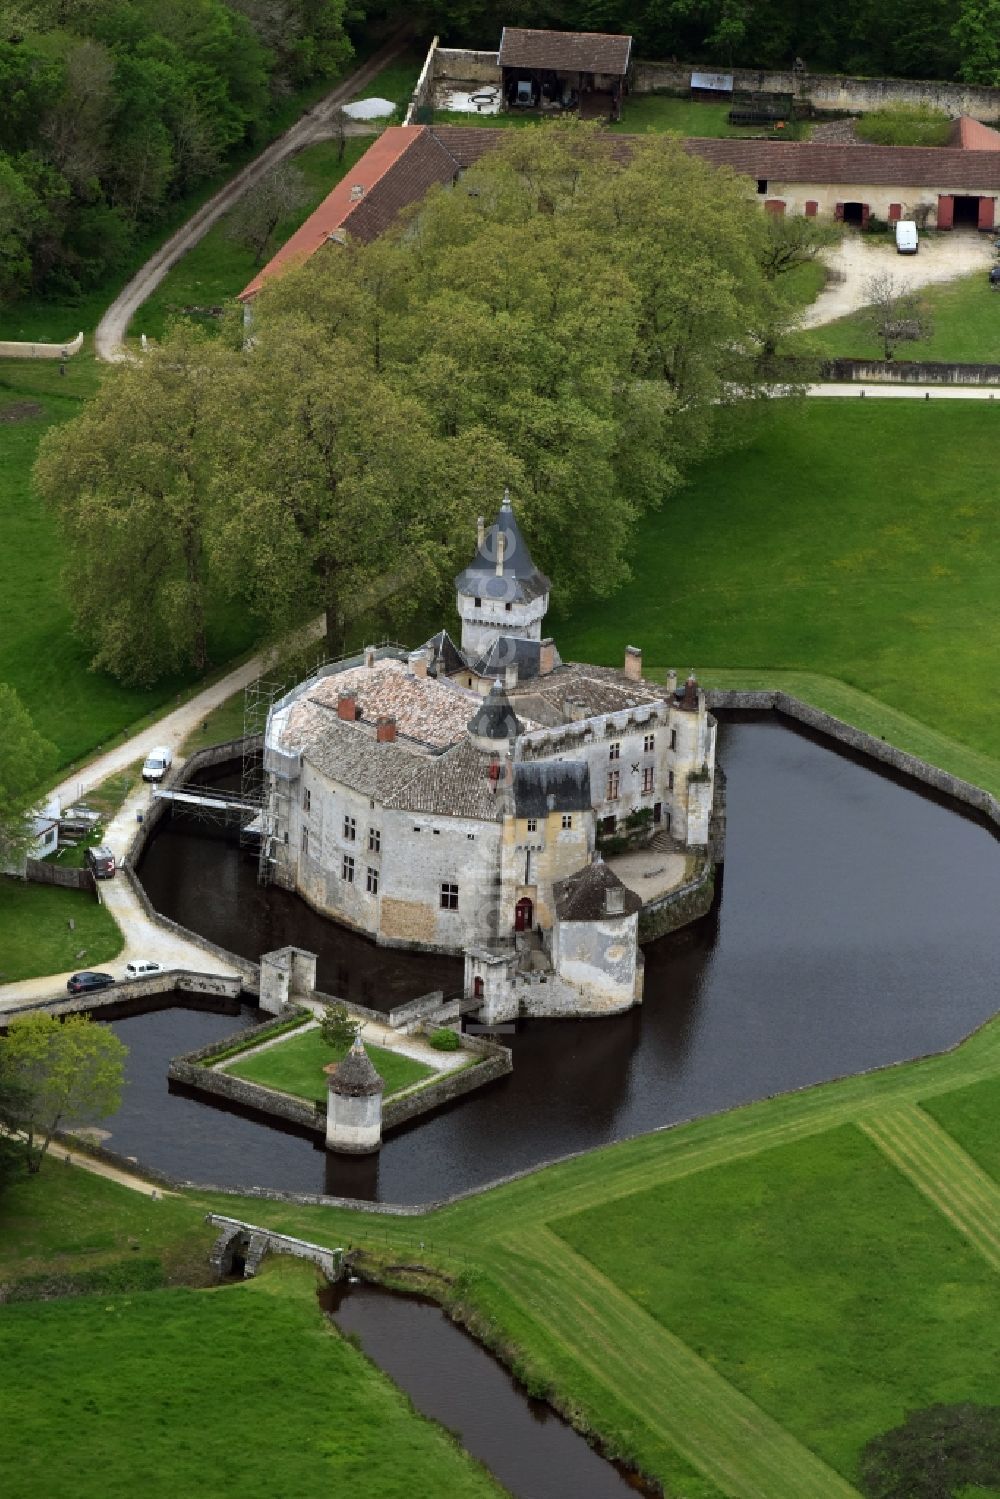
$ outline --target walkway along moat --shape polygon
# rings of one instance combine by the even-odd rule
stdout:
[[[978,822],[771,717],[722,724],[719,755],[728,775],[728,841],[724,887],[715,912],[696,926],[646,948],[646,1000],[641,1008],[607,1021],[530,1021],[502,1039],[514,1050],[515,1072],[482,1093],[387,1140],[380,1156],[353,1161],[328,1157],[307,1139],[166,1091],[165,1072],[170,1058],[234,1031],[234,1017],[177,1008],[114,1022],[131,1051],[126,1102],[109,1125],[111,1147],[182,1177],[225,1185],[255,1185],[411,1202],[436,1199],[559,1156],[736,1104],[947,1047],[991,1016],[998,1007],[997,849],[994,835]],[[383,950],[322,920],[287,892],[258,889],[255,863],[230,844],[178,819],[157,829],[139,873],[157,909],[250,958],[289,941],[320,952],[320,987],[378,1008],[433,987],[454,988],[458,965],[448,960]]]

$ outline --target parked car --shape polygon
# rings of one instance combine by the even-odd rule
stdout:
[[[71,975],[67,982],[67,990],[72,994],[85,993],[100,990],[113,985],[115,981],[112,975],[98,971],[83,971]]]
[[[116,872],[116,861],[113,852],[106,845],[99,845],[86,850],[86,863],[96,879],[113,878]]]
[[[989,273],[989,284],[991,289],[996,289],[1000,288],[1000,265],[993,266]]]
[[[919,241],[917,227],[915,221],[899,220],[895,226],[895,237],[897,252],[901,254],[917,254],[919,249]]]
[[[145,782],[158,782],[162,780],[172,763],[172,750],[167,746],[161,746],[153,749],[145,759],[142,769],[142,777]]]
[[[148,974],[162,972],[162,965],[152,960],[138,959],[129,961],[125,966],[125,977],[129,979],[141,977]]]

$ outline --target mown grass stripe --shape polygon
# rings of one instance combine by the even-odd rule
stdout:
[[[856,1492],[846,1481],[584,1259],[546,1229],[538,1229],[529,1242],[505,1240],[492,1268],[524,1315],[534,1321],[595,1379],[607,1386],[641,1420],[666,1437],[677,1451],[734,1499],[856,1499]]]
[[[942,1128],[914,1104],[858,1121],[860,1127],[885,1155],[970,1243],[994,1269],[1000,1271],[1000,1189]]]

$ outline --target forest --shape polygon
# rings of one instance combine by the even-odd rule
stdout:
[[[336,76],[353,52],[345,30],[347,0],[16,0],[0,7],[0,303],[26,293],[70,300],[124,263],[137,232],[156,223],[170,203],[219,173],[233,152],[265,138],[289,101],[313,81]]]

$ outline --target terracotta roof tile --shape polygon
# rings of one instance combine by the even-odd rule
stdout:
[[[960,116],[953,120],[949,140],[949,145],[958,149],[995,152],[1000,150],[1000,132],[968,116]]]
[[[504,27],[498,56],[501,67],[546,69],[624,75],[628,69],[632,40],[628,35]]]

